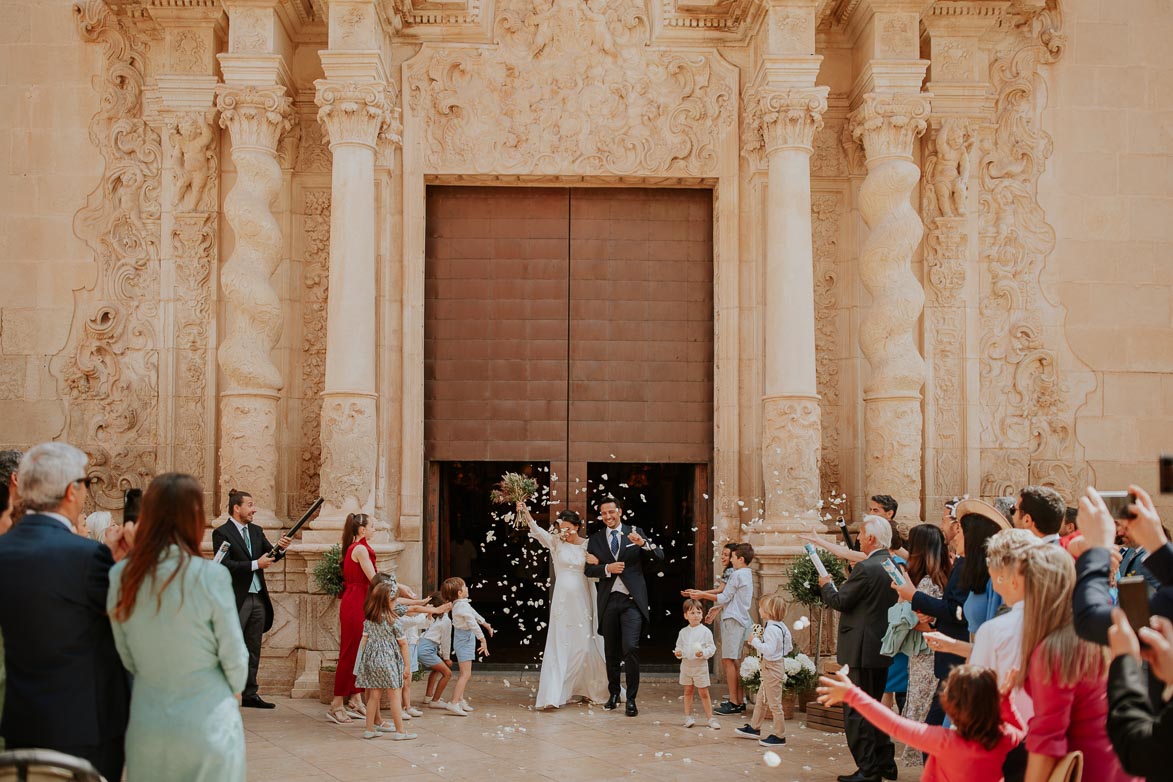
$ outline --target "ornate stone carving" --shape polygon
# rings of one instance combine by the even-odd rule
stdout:
[[[922,430],[920,390],[924,382],[925,364],[920,354],[915,330],[924,302],[924,293],[911,268],[911,260],[923,233],[922,222],[910,204],[910,192],[920,179],[920,171],[911,159],[913,142],[925,128],[929,102],[924,95],[866,95],[853,118],[853,136],[862,141],[867,154],[868,173],[860,188],[859,203],[862,217],[871,229],[860,250],[859,277],[873,299],[859,330],[859,344],[872,370],[864,387],[865,413],[865,478],[868,491],[894,491],[909,518],[919,518],[920,475]]]
[[[173,73],[186,74],[202,74],[208,55],[207,46],[203,38],[194,31],[190,30],[179,30],[170,41],[169,71]]]
[[[337,397],[327,395],[322,404],[321,429],[321,495],[331,507],[346,513],[369,509],[374,487],[374,474],[377,456],[376,406],[374,397],[362,397],[349,394]]]
[[[826,111],[828,87],[815,88],[778,91],[767,90],[746,96],[745,105],[748,138],[747,145],[750,149],[761,149],[767,157],[776,149],[797,148],[812,152],[814,135],[823,127],[822,115]]]
[[[353,82],[339,83],[322,79],[315,82],[317,90],[315,101],[319,107],[318,118],[328,137],[331,145],[341,143],[360,143],[374,148],[379,137],[401,141],[400,109],[394,104],[394,93],[388,94],[387,84],[380,82],[358,83]]]
[[[906,58],[918,51],[919,22],[916,14],[888,14],[880,23],[880,31],[878,39],[878,55],[881,59],[886,58]]]
[[[840,140],[845,127],[843,122],[832,123],[828,122],[824,127],[815,133],[811,161],[812,177],[841,177],[848,175],[848,165],[843,147]]]
[[[168,136],[172,146],[172,162],[174,181],[174,196],[173,205],[178,212],[208,211],[216,207],[205,199],[209,181],[216,177],[217,159],[213,146],[215,139],[210,118],[198,113],[187,113],[171,119],[167,123]]]
[[[176,356],[174,414],[174,470],[191,473],[204,481],[209,481],[205,453],[212,438],[206,419],[208,387],[207,382],[210,346],[209,327],[213,321],[211,284],[213,267],[217,257],[217,216],[214,212],[175,215],[172,233],[172,250],[175,257],[175,298],[174,327]]]
[[[982,494],[1000,493],[1000,488],[1038,482],[1054,486],[1071,499],[1088,483],[1082,449],[1074,430],[1075,412],[1094,384],[1094,379],[1070,352],[1050,342],[1065,314],[1050,302],[1042,286],[1043,267],[1055,244],[1055,235],[1037,198],[1038,181],[1053,150],[1050,136],[1041,129],[1040,114],[1045,104],[1045,82],[1038,68],[1056,61],[1062,52],[1061,16],[1052,2],[1040,11],[1025,10],[1014,26],[1015,45],[1001,54],[990,69],[995,96],[995,129],[979,167],[981,227],[980,248],[984,271],[979,309],[981,324],[980,363],[981,389]]]
[[[837,194],[814,193],[812,197],[812,225],[813,229],[816,338],[816,374],[821,410],[822,443],[820,466],[820,485],[825,490],[835,491],[842,487],[840,460],[840,402],[838,302],[837,290],[838,278],[838,245],[840,229],[841,197]]]
[[[762,459],[766,518],[772,520],[814,509],[819,499],[819,477],[817,469],[821,447],[820,408],[818,399],[776,396],[762,398],[763,430]],[[814,470],[808,472],[802,468],[809,464]]]
[[[273,22],[271,10],[263,8],[236,7],[230,14],[230,52],[235,53],[269,53],[271,30],[265,30],[272,27]]]
[[[814,34],[814,16],[801,9],[793,8],[779,8],[772,13],[771,28],[777,42],[779,51],[790,52],[798,51],[809,40],[813,40]]]
[[[304,121],[300,123],[303,129],[300,139],[298,157],[299,171],[307,173],[329,173],[332,169],[332,156],[327,142],[324,137],[324,131],[319,123],[311,121]]]
[[[101,0],[88,0],[73,7],[83,40],[104,44],[104,68],[96,83],[101,93],[100,108],[89,124],[90,140],[104,160],[101,180],[74,218],[74,230],[93,252],[96,270],[94,287],[75,293],[75,315],[68,340],[51,365],[65,403],[66,424],[63,437],[90,454],[90,475],[98,480],[91,493],[100,508],[120,509],[125,488],[145,486],[155,472],[158,423],[158,340],[160,179],[162,166],[162,146],[159,136],[143,118],[143,91],[147,44]]]
[[[948,218],[965,216],[968,212],[967,199],[970,170],[970,159],[974,146],[974,137],[967,121],[953,116],[942,120],[939,126],[932,133],[928,147],[929,152],[924,171],[925,186],[922,196],[922,215],[927,223],[931,217],[940,216]]]
[[[259,507],[270,510],[275,507],[276,463],[276,399],[284,381],[270,356],[283,328],[281,300],[269,281],[280,262],[283,240],[280,226],[272,212],[283,179],[275,150],[282,133],[290,127],[290,102],[282,87],[230,87],[222,85],[216,92],[221,124],[232,133],[232,158],[237,171],[236,183],[224,200],[223,212],[235,235],[235,247],[221,271],[221,284],[226,304],[226,331],[217,356],[227,384],[221,398],[221,481],[225,488],[247,488],[256,496]]]
[[[968,224],[965,218],[938,217],[932,220],[931,229],[926,239],[925,246],[926,277],[928,281],[933,304],[943,306],[956,306],[959,302],[966,280],[968,238],[965,231]]]
[[[868,164],[890,157],[904,158],[911,160],[914,142],[925,132],[930,108],[929,95],[923,93],[889,94],[868,93],[864,95],[862,104],[851,116],[851,131],[853,138],[863,144]]]
[[[971,62],[972,54],[969,48],[955,41],[949,41],[941,47],[940,53],[933,57],[932,68],[934,72],[933,81],[958,81],[965,80],[971,77]]]
[[[426,48],[406,68],[411,110],[424,121],[424,161],[429,170],[450,173],[615,174],[710,175],[716,172],[718,138],[734,124],[737,90],[735,73],[711,55],[648,49],[649,22],[642,1],[618,0],[605,6],[583,0],[505,0],[498,7],[496,20],[497,48]]]
[[[329,275],[330,221],[331,192],[325,189],[303,191],[303,224],[304,244],[303,269],[301,371],[302,393],[300,463],[298,477],[299,507],[308,507],[319,495],[319,476],[321,465],[321,393],[323,389],[325,369],[327,310]]]
[[[293,127],[291,111],[292,100],[284,94],[286,88],[278,86],[259,87],[250,85],[242,87],[220,85],[217,89],[217,107],[220,111],[220,125],[231,132],[234,161],[236,149],[255,148],[275,152],[281,137]]]

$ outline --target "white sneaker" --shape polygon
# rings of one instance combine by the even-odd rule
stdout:
[[[409,712],[405,711],[401,711],[401,719],[404,721],[410,721],[413,717]]]
[[[408,714],[414,717],[423,717],[423,712],[417,708],[411,707],[405,710],[404,714]]]
[[[683,728],[690,728],[694,726],[696,721],[692,716],[687,716],[683,723]]]
[[[720,722],[715,718],[710,718],[708,722],[708,728],[715,730],[720,730],[721,728]]]
[[[459,703],[462,709],[467,712],[472,712],[476,710],[469,705],[469,704],[466,698]]]
[[[459,716],[468,716],[468,713],[461,708],[460,704],[456,703],[449,703],[445,708],[450,713]]]
[[[447,709],[449,705],[447,701],[441,700],[434,700],[427,703],[427,708],[434,709],[443,710]]]

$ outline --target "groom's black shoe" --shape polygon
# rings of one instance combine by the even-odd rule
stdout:
[[[629,698],[626,703],[626,716],[633,717],[638,715],[638,709],[634,700]]]
[[[619,696],[616,694],[612,694],[606,702],[603,707],[606,710],[613,710],[617,708],[619,700]]]

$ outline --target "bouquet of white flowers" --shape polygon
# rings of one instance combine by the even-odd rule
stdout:
[[[792,692],[804,692],[814,688],[817,681],[816,667],[810,657],[802,653],[792,652],[784,660],[784,669],[786,674],[785,689]]]
[[[494,487],[490,494],[491,501],[496,504],[509,504],[515,506],[519,503],[524,504],[537,495],[539,488],[537,481],[532,478],[516,473],[507,472],[502,476],[502,480]],[[504,518],[520,528],[524,525],[524,518],[515,513],[506,513]]]
[[[757,693],[761,685],[761,669],[760,658],[756,655],[751,655],[744,658],[741,664],[739,672],[743,686],[746,692],[752,694]]]

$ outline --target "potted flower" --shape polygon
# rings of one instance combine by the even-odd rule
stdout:
[[[761,685],[761,667],[759,655],[755,652],[746,656],[741,664],[739,673],[747,701],[754,702]]]
[[[786,570],[786,588],[795,600],[809,609],[816,625],[814,643],[815,667],[821,652],[823,621],[825,617],[824,605],[821,596],[821,589],[818,583],[819,576],[813,563],[807,555],[797,557]],[[847,573],[843,562],[833,554],[823,549],[818,549],[817,554],[833,583],[838,587],[847,579]]]
[[[815,664],[809,656],[801,652],[793,651],[784,659],[784,668],[786,676],[784,687],[784,695],[793,695],[798,709],[805,711],[806,704],[813,699],[818,677]]]
[[[319,699],[322,704],[328,704],[332,701],[334,689],[336,669],[336,664],[330,663],[322,663],[319,669]]]
[[[325,551],[314,567],[312,573],[315,585],[321,592],[333,597],[339,597],[344,589],[344,584],[342,570],[342,553],[340,544],[335,544]]]

